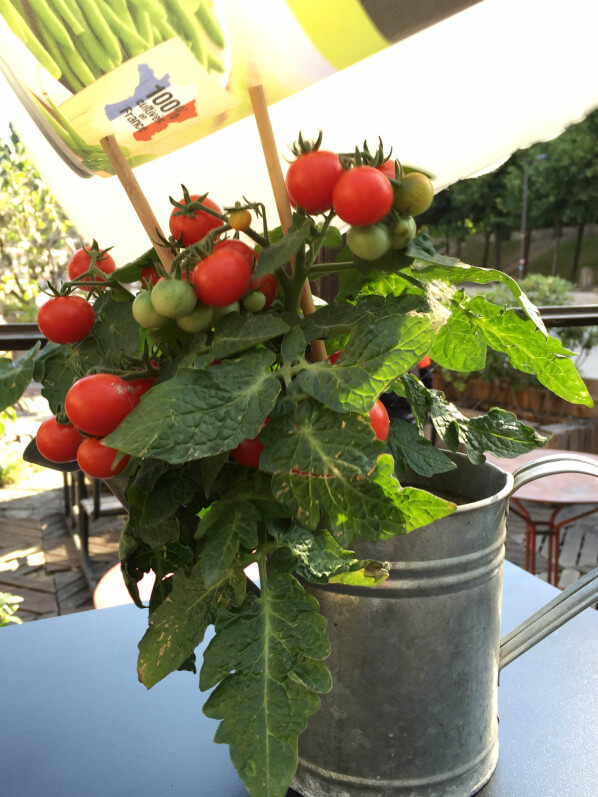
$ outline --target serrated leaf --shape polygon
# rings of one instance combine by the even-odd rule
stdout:
[[[277,315],[269,312],[257,314],[251,313],[246,315],[228,314],[219,319],[216,324],[212,349],[213,358],[222,359],[247,350],[258,344],[283,335],[289,330],[289,325]]]
[[[407,375],[402,379],[407,388],[407,396],[409,401],[428,408],[432,422],[438,433],[450,450],[456,451],[460,443],[465,446],[467,455],[474,464],[481,464],[486,460],[482,452],[486,451],[500,457],[514,457],[546,444],[550,438],[518,420],[514,414],[497,408],[492,408],[487,415],[469,419],[461,413],[454,404],[448,401],[441,391],[430,390],[412,375]]]
[[[228,452],[223,452],[210,457],[206,457],[200,460],[200,471],[205,497],[209,499],[215,483],[219,475],[229,458]]]
[[[536,327],[546,335],[546,329],[537,309],[515,281],[507,274],[496,269],[490,269],[472,266],[458,261],[453,265],[431,265],[422,262],[414,265],[410,272],[415,276],[421,279],[439,279],[447,281],[452,285],[469,282],[479,284],[486,284],[492,282],[500,282],[507,286],[522,308]]]
[[[337,249],[343,247],[343,237],[340,231],[337,227],[333,226],[329,226],[326,231],[322,245],[323,247],[328,248],[332,248]]]
[[[377,440],[368,417],[353,415],[341,415],[313,402],[305,402],[292,414],[275,419],[265,428],[259,439],[266,445],[260,456],[260,468],[265,472],[274,473],[278,471],[296,472],[306,476],[328,476],[342,478],[351,478],[369,473],[375,467],[377,459],[383,448],[382,442]]]
[[[144,396],[141,402],[106,439],[106,444],[126,453],[141,457],[154,457],[175,464],[208,456],[232,449],[246,438],[255,437],[274,406],[281,387],[278,379],[269,370],[276,357],[271,351],[261,350],[248,353],[242,359],[231,360],[204,370],[183,370],[172,379],[158,384]]]
[[[300,326],[294,325],[285,336],[281,345],[281,353],[283,360],[292,362],[303,358],[307,344],[306,338]]]
[[[343,354],[334,366],[319,362],[309,364],[298,374],[297,381],[304,392],[338,412],[368,412],[380,394],[385,391],[392,382],[416,364],[429,350],[433,342],[436,332],[428,315],[416,313],[405,315],[399,304],[403,299],[388,297],[384,302],[389,304],[395,303],[395,313],[384,313],[388,308],[382,305],[380,314],[365,313],[356,324]]]
[[[254,276],[259,277],[273,272],[285,265],[295,255],[308,239],[311,231],[311,223],[308,218],[294,213],[292,224],[287,233],[279,240],[261,251],[255,269]]]
[[[402,488],[394,476],[394,460],[389,454],[383,454],[378,458],[376,470],[367,478],[362,476],[351,480],[327,477],[310,477],[295,473],[278,473],[273,476],[273,491],[278,500],[287,505],[295,515],[300,524],[312,530],[318,527],[322,511],[326,514],[330,529],[347,544],[357,535],[371,541],[381,540],[405,533],[449,514],[454,510],[454,505],[423,491],[412,488]]]
[[[461,435],[471,461],[478,464],[482,463],[485,459],[482,452],[487,451],[499,457],[514,457],[546,444],[552,435],[544,435],[533,428],[524,424],[518,420],[514,413],[497,408],[493,408],[484,416],[471,418],[463,430]]]
[[[361,568],[340,573],[331,577],[328,582],[362,587],[375,587],[387,579],[390,574],[388,563],[383,563],[372,560],[368,560]]]
[[[427,439],[420,434],[415,426],[400,419],[393,419],[390,423],[390,429],[386,444],[395,461],[395,472],[399,473],[407,468],[423,476],[428,477],[455,469],[456,465]]]
[[[260,516],[255,507],[249,502],[220,501],[213,503],[198,523],[196,538],[205,540],[202,551],[202,573],[206,586],[211,586],[224,578],[235,560],[240,544],[250,550],[258,545],[258,523]]]
[[[459,262],[458,258],[442,255],[436,252],[429,234],[426,230],[417,236],[407,247],[405,253],[406,256],[422,263],[450,267],[456,266]]]
[[[199,488],[199,478],[198,467],[194,462],[181,468],[170,469],[158,478],[149,492],[145,501],[140,522],[146,525],[155,525],[165,520],[175,513],[179,506],[188,503]]]
[[[150,612],[148,629],[139,644],[138,670],[139,680],[149,689],[188,659],[203,638],[206,629],[213,621],[219,602],[225,593],[227,585],[219,583],[209,587],[204,584],[201,572],[201,562],[198,562],[188,576],[184,571],[176,572],[172,578],[172,588],[170,593],[154,612]]]
[[[457,307],[453,307],[451,316],[444,327],[439,330],[430,351],[430,358],[444,368],[461,372],[467,372],[483,370],[485,366],[487,348],[486,343],[481,333],[467,316]]]
[[[134,260],[123,266],[116,269],[109,277],[109,281],[114,281],[126,283],[130,283],[140,279],[142,269],[159,263],[159,259],[155,249],[153,247]]]
[[[327,530],[310,531],[295,523],[291,528],[280,529],[276,537],[291,553],[295,560],[294,568],[299,576],[312,583],[325,583],[330,582],[359,584],[363,586],[373,586],[388,577],[388,569],[381,563],[370,560],[359,560],[353,551],[344,549]],[[354,576],[353,581],[348,577]]]
[[[132,314],[132,299],[127,296],[122,298],[113,294],[104,294],[103,301],[98,301],[94,307],[96,314],[96,322],[90,336],[96,340],[101,351],[107,353],[118,352],[132,356],[138,353],[141,347],[140,328]]]
[[[81,343],[71,346],[58,346],[49,351],[46,358],[42,352],[43,361],[40,365],[40,370],[43,374],[42,394],[48,401],[51,410],[54,415],[58,415],[63,409],[66,394],[75,381],[86,375],[92,367],[96,367],[103,362],[102,351],[95,339],[89,337]]]
[[[259,598],[249,592],[240,608],[221,609],[216,620],[216,633],[205,651],[199,686],[203,690],[218,684],[204,705],[205,716],[221,721],[215,737],[215,742],[229,744],[232,761],[252,797],[284,797],[297,766],[297,738],[306,726],[308,717],[319,708],[320,702],[317,693],[328,692],[331,686],[330,674],[321,660],[329,655],[330,648],[325,628],[327,622],[318,613],[318,603],[288,574],[273,574],[268,580]]]
[[[593,401],[573,362],[569,357],[572,353],[564,347],[558,339],[544,334],[534,328],[533,323],[520,317],[514,310],[505,310],[487,301],[482,297],[475,297],[467,305],[474,314],[474,323],[480,331],[488,346],[509,356],[513,367],[525,372],[534,374],[539,381],[558,396],[568,401],[593,407]]]
[[[14,363],[10,360],[4,358],[0,360],[1,365],[0,372],[0,411],[2,411],[16,402],[20,397],[33,378],[35,363],[35,358],[39,351],[41,344],[38,342],[25,354]]]

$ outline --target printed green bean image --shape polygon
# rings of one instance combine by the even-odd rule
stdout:
[[[209,72],[221,76],[226,75],[226,56],[227,40],[211,0],[76,0],[0,0],[0,14],[10,29],[25,45],[43,68],[75,94],[124,62],[171,38],[178,37],[184,42],[200,64]]]

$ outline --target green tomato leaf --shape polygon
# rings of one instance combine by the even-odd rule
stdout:
[[[577,371],[574,363],[569,357],[572,353],[564,347],[558,339],[544,334],[534,328],[534,323],[522,318],[513,310],[504,310],[500,307],[490,303],[482,297],[475,297],[468,303],[468,307],[475,315],[473,320],[488,346],[509,356],[513,367],[527,373],[534,374],[541,383],[558,396],[568,401],[593,407],[593,400]]]
[[[331,687],[330,675],[322,661],[330,652],[325,619],[318,614],[318,603],[288,574],[273,574],[263,586],[260,598],[249,592],[240,608],[220,609],[216,621],[216,633],[205,651],[199,686],[203,691],[218,684],[204,705],[205,716],[221,721],[215,737],[215,742],[229,744],[231,758],[251,797],[281,797],[286,793],[298,764],[297,739],[306,726],[308,717],[319,708],[320,700],[317,694],[329,691]]]
[[[262,350],[248,353],[241,359],[231,360],[204,370],[184,369],[172,379],[158,384],[143,396],[140,403],[106,439],[107,445],[141,458],[154,457],[175,464],[213,455],[234,448],[246,438],[256,436],[274,405],[280,391],[280,382],[269,370],[276,357],[271,351]]]
[[[228,589],[227,583],[217,583],[208,588],[205,584],[201,572],[201,562],[197,562],[188,576],[184,571],[176,572],[172,577],[172,589],[165,599],[149,616],[149,626],[139,645],[138,670],[139,680],[149,689],[167,675],[181,666],[190,656],[203,638],[206,628],[212,623],[220,601],[225,599]]]
[[[304,476],[329,476],[339,478],[351,478],[368,474],[374,467],[384,445],[376,439],[368,417],[353,415],[339,414],[309,401],[299,406],[293,414],[273,419],[260,435],[260,440],[266,445],[260,456],[260,469],[271,474],[280,471],[296,472]]]
[[[312,583],[325,583],[330,582],[359,584],[365,586],[373,586],[388,578],[388,568],[384,564],[370,560],[359,560],[353,551],[345,550],[327,530],[311,531],[295,524],[283,530],[278,526],[277,539],[287,548],[295,559],[294,568],[299,576]],[[351,577],[355,580],[345,581],[346,577]]]
[[[202,517],[197,528],[196,537],[204,540],[202,555],[202,572],[205,584],[209,587],[223,579],[236,558],[240,544],[250,551],[258,545],[258,522],[261,516],[250,502],[226,501],[213,502]]]
[[[157,265],[159,263],[159,259],[155,249],[153,247],[137,258],[129,263],[115,270],[110,276],[108,281],[113,282],[129,283],[137,281],[141,278],[141,272],[144,268]]]
[[[290,362],[301,360],[304,356],[305,351],[307,344],[306,338],[299,325],[294,325],[285,336],[282,342],[281,349],[281,353],[283,360]]]
[[[440,329],[435,339],[430,352],[430,357],[441,366],[450,370],[464,372],[483,370],[485,364],[487,347],[483,336],[480,331],[465,313],[461,311],[457,306],[453,306],[452,313],[445,326]]]
[[[16,402],[20,397],[33,378],[35,363],[35,358],[40,348],[40,343],[38,342],[25,354],[14,363],[10,360],[6,358],[0,358],[0,411],[2,411]]]
[[[285,265],[299,250],[309,238],[311,231],[311,222],[307,217],[297,214],[293,214],[293,223],[285,235],[279,240],[261,251],[255,269],[254,276],[258,277],[274,272]]]
[[[42,381],[42,394],[48,401],[52,414],[57,415],[63,411],[65,396],[74,382],[86,375],[91,368],[96,367],[104,362],[101,350],[96,340],[90,336],[82,342],[73,346],[66,346],[46,347],[47,351],[43,351],[37,363],[35,376]],[[111,356],[106,353],[106,357]]]
[[[514,457],[543,445],[551,438],[519,421],[513,413],[496,408],[492,408],[487,415],[468,419],[453,404],[449,402],[441,391],[427,389],[417,378],[410,374],[404,376],[402,380],[406,387],[407,398],[412,406],[426,406],[436,430],[450,450],[456,451],[460,443],[465,446],[467,455],[474,464],[481,464],[486,460],[482,452],[487,451],[499,457]]]
[[[327,248],[340,249],[343,245],[343,237],[340,231],[337,227],[333,226],[329,226],[325,234],[322,246]]]
[[[383,454],[378,459],[376,469],[367,477],[361,477],[350,480],[338,477],[314,476],[292,472],[274,474],[272,483],[275,496],[292,511],[300,524],[313,531],[317,528],[322,512],[326,514],[331,531],[347,545],[356,534],[372,542],[405,533],[451,513],[454,509],[454,505],[423,491],[412,488],[402,488],[394,476],[394,460],[389,454]]]
[[[415,426],[400,419],[393,419],[390,423],[390,429],[386,444],[395,461],[395,473],[399,474],[407,468],[423,476],[428,477],[454,469],[456,465],[427,439],[420,434]]]
[[[213,358],[222,359],[245,351],[258,344],[283,335],[289,330],[289,325],[277,315],[267,312],[258,314],[249,313],[245,315],[235,314],[228,314],[220,318],[216,324],[212,350]]]
[[[200,460],[200,471],[205,497],[209,499],[216,481],[224,466],[227,462],[229,458],[228,452],[223,452],[210,457],[206,457]]]
[[[140,328],[132,314],[132,301],[130,297],[112,293],[106,293],[93,305],[96,313],[96,321],[90,336],[95,339],[103,353],[119,353],[132,356],[140,352],[141,346]]]
[[[173,515],[180,506],[188,503],[199,489],[200,481],[198,470],[196,463],[190,463],[180,468],[170,469],[158,479],[149,492],[145,501],[141,518],[141,522],[145,525],[151,524],[156,525]]]
[[[396,302],[396,312],[386,314],[387,307],[382,306],[380,314],[366,313],[356,324],[343,354],[333,367],[327,362],[309,363],[298,375],[297,380],[301,388],[309,395],[338,412],[366,412],[370,410],[378,397],[396,379],[416,364],[429,350],[437,333],[429,315],[417,313],[406,315],[400,308],[401,298],[388,297],[384,302],[389,303]],[[415,297],[404,297],[410,301]],[[379,297],[366,297],[372,299]]]
[[[437,263],[430,265],[430,261],[424,263],[422,257],[408,272],[419,279],[429,280],[441,279],[452,285],[467,283],[486,284],[490,282],[500,282],[507,286],[526,314],[537,328],[546,335],[546,329],[537,309],[515,281],[507,274],[498,270],[471,266],[460,262],[444,265]]]

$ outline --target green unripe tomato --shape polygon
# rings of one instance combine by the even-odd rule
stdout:
[[[422,213],[428,209],[432,203],[433,199],[433,185],[429,178],[424,174],[417,172],[411,172],[403,177],[401,184],[395,192],[395,197],[393,202],[393,206],[400,214],[416,216]]]
[[[266,306],[266,296],[260,291],[255,291],[250,293],[244,298],[242,303],[245,310],[255,313],[260,312]]]
[[[403,216],[399,218],[391,229],[391,245],[393,249],[403,249],[407,247],[416,236],[416,222],[412,216]]]
[[[214,313],[213,308],[198,304],[191,313],[176,320],[177,325],[183,330],[189,333],[197,333],[209,327],[213,321]]]
[[[240,311],[240,306],[239,302],[232,302],[234,303],[225,306],[212,308],[214,313],[214,320],[215,320],[227,314]]]
[[[132,305],[132,312],[133,316],[139,325],[145,328],[154,329],[160,328],[166,323],[168,319],[156,311],[152,303],[149,291],[141,291],[135,298]]]
[[[347,244],[353,253],[362,259],[371,261],[376,260],[383,256],[390,249],[391,241],[389,231],[384,225],[378,224],[360,227],[351,227],[347,233]]]
[[[197,298],[194,290],[192,286],[189,282],[175,279],[161,279],[153,288],[151,292],[151,299],[154,309],[163,316],[167,318],[176,319],[190,314],[197,304]]]

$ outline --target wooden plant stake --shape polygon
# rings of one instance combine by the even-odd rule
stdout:
[[[155,250],[165,270],[169,272],[174,256],[170,250],[156,242],[160,237],[164,237],[160,226],[114,135],[108,135],[99,141],[113,167],[114,171],[125,191]]]
[[[282,229],[285,235],[292,222],[292,212],[281,167],[275,140],[262,85],[249,86],[249,93],[253,111],[257,126]],[[316,311],[308,280],[306,280],[301,294],[301,306],[305,316]],[[314,340],[311,344],[312,352],[315,360],[322,361],[327,360],[327,354],[323,340]]]

